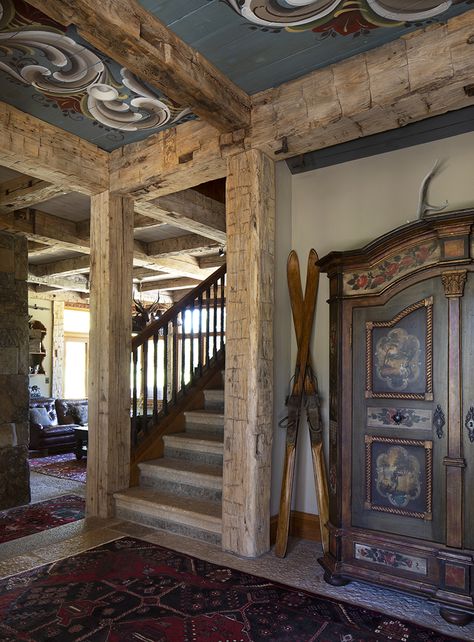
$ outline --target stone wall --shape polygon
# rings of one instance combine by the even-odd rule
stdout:
[[[29,502],[30,496],[28,453],[28,404],[29,400],[28,383],[28,296],[26,279],[27,275],[27,242],[25,238],[0,232],[0,510]]]

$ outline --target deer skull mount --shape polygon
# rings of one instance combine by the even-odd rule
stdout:
[[[133,297],[134,309],[132,316],[132,332],[138,333],[144,330],[147,325],[160,318],[161,312],[160,298],[158,294],[157,300],[153,303],[147,306],[142,302]]]

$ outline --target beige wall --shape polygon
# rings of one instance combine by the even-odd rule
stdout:
[[[39,320],[46,328],[47,332],[44,341],[46,355],[43,361],[43,366],[46,374],[42,375],[30,375],[29,380],[29,386],[38,385],[43,396],[50,396],[51,392],[52,362],[52,346],[53,324],[53,302],[47,300],[39,299],[29,296],[28,304],[29,306],[28,313],[32,316],[32,320]],[[33,308],[37,305],[37,309]]]
[[[416,218],[421,181],[438,159],[447,159],[446,169],[434,180],[429,199],[432,204],[439,204],[448,199],[450,209],[474,207],[474,134],[470,133],[439,141],[313,171],[291,177],[291,188],[285,171],[279,169],[277,176],[277,265],[276,301],[275,332],[276,345],[275,372],[288,370],[288,355],[282,341],[288,343],[287,332],[289,317],[284,279],[281,274],[289,249],[295,248],[304,266],[309,249],[313,246],[321,257],[330,251],[356,248],[394,228]],[[326,275],[321,275],[314,336],[311,349],[321,391],[325,431],[327,437],[328,409],[328,286]],[[293,509],[316,514],[317,509],[306,424],[300,424],[300,433]],[[272,497],[272,515],[277,512],[281,478],[281,462],[284,442],[279,428],[275,427],[274,466]],[[275,388],[275,424],[282,415],[284,400],[281,389]],[[293,330],[291,325],[291,371],[294,366],[296,347]],[[291,240],[289,244],[281,243],[281,236],[288,235],[291,224]],[[291,209],[287,202],[291,190]]]

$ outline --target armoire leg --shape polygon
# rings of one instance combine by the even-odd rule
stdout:
[[[460,626],[464,626],[470,623],[473,619],[473,615],[465,612],[449,609],[450,608],[441,607],[439,611],[442,618],[449,623]]]
[[[336,587],[341,587],[346,585],[350,583],[350,580],[340,575],[336,574],[332,574],[328,572],[324,572],[324,581],[329,584]]]

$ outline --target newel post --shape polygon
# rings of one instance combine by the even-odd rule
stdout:
[[[130,383],[133,240],[133,202],[129,199],[112,195],[106,191],[91,197],[91,283],[90,302],[91,318],[89,368],[89,440],[87,470],[87,514],[107,517],[113,515],[113,492],[129,487],[130,461]]]
[[[227,214],[227,285],[226,289],[227,311],[226,342],[224,469],[223,478],[223,548],[242,556],[254,557],[267,551],[270,545],[269,536],[270,512],[273,373],[273,320],[275,196],[274,162],[260,151],[251,150],[229,158],[228,164],[226,206]]]

